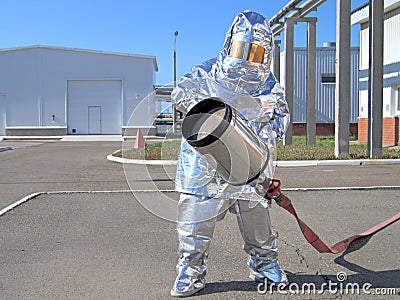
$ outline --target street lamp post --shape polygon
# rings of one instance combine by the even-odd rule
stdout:
[[[176,39],[178,35],[179,31],[175,31],[174,36],[174,51],[173,55],[174,63],[173,69],[174,67],[173,73],[174,71],[173,78],[173,86],[175,89],[176,85],[176,79],[177,81],[176,74]],[[176,115],[177,117],[176,105],[174,101],[172,99],[172,130],[174,134],[176,131]]]

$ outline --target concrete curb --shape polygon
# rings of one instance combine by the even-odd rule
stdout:
[[[0,147],[0,152],[9,151],[7,150],[12,150],[12,147]]]
[[[102,141],[120,142],[133,141],[136,139],[136,136],[109,135],[63,135],[61,136],[0,136],[0,141],[29,141],[34,140],[41,141],[39,140],[48,141],[52,141],[75,142],[79,142]],[[181,138],[167,138],[163,136],[144,136],[146,142],[157,142],[166,140],[170,141],[171,140],[181,140]]]
[[[395,165],[400,164],[400,159],[359,159],[357,160],[321,160],[299,161],[276,161],[275,165],[280,167],[284,167],[317,166],[331,166],[350,165],[354,166],[369,165]]]
[[[108,160],[119,163],[128,164],[148,165],[177,165],[177,161],[173,160],[139,160],[122,158],[113,156],[112,154],[111,154],[107,156],[107,160]]]
[[[358,160],[321,160],[299,161],[276,161],[274,166],[281,167],[294,167],[317,166],[331,166],[350,165],[354,166],[371,165],[396,165],[400,164],[400,159],[360,159]],[[126,164],[153,165],[177,165],[177,161],[171,160],[139,160],[122,158],[116,157],[111,154],[107,156],[107,159],[111,161]]]
[[[40,141],[53,141],[61,140],[62,138],[62,136],[3,136],[2,140],[5,141],[33,141],[31,140]]]

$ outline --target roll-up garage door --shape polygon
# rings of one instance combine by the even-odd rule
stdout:
[[[67,94],[68,134],[121,134],[122,118],[122,83],[118,80],[70,80],[68,83]]]

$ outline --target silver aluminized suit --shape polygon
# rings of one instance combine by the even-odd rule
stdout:
[[[236,214],[238,223],[244,242],[244,249],[249,255],[248,265],[253,278],[257,280],[269,279],[275,282],[287,282],[286,275],[279,265],[277,258],[277,247],[276,238],[271,228],[267,200],[255,192],[253,183],[241,186],[233,186],[224,181],[210,165],[206,159],[183,139],[179,156],[176,177],[176,191],[181,192],[178,208],[177,228],[179,241],[179,258],[177,266],[178,275],[170,294],[176,296],[189,296],[205,286],[205,277],[207,266],[207,253],[213,234],[216,221],[222,219],[228,209]],[[250,128],[269,146],[270,153],[274,153],[275,145],[283,136],[289,123],[289,113],[282,89],[270,70],[271,52],[273,40],[268,21],[258,13],[247,11],[237,14],[226,36],[224,47],[219,56],[193,68],[191,72],[182,77],[171,95],[179,110],[185,115],[195,104],[207,98],[217,96],[237,110]],[[271,178],[273,174],[272,155],[268,165],[263,175]],[[252,55],[261,49],[262,56],[260,63],[252,61]]]

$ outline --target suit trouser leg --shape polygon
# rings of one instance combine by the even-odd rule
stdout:
[[[208,251],[214,232],[215,225],[217,221],[219,212],[221,212],[226,201],[224,200],[195,195],[181,194],[178,206],[178,217],[177,228],[179,243],[179,248],[177,270],[178,275],[173,287],[173,291],[180,293],[189,293],[193,291],[199,290],[205,286],[205,278],[207,267]]]
[[[250,208],[250,201],[238,200],[235,205],[236,214],[239,227],[241,233],[244,241],[244,249],[249,256],[248,266],[250,267],[251,275],[255,280],[263,280],[265,277],[275,282],[287,282],[287,278],[285,273],[280,266],[277,258],[278,254],[276,236],[273,231],[271,225],[269,210],[260,204]]]

